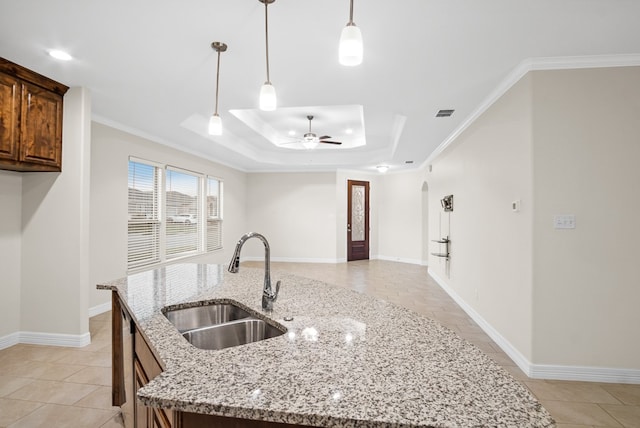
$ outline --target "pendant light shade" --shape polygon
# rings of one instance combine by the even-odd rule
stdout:
[[[277,100],[276,91],[273,85],[269,82],[265,82],[262,86],[260,91],[259,104],[259,108],[264,111],[272,111],[276,110],[277,106]]]
[[[361,64],[363,59],[363,44],[362,35],[360,30],[353,21],[353,0],[350,0],[350,16],[349,21],[346,26],[342,31],[339,46],[339,61],[341,65],[350,66],[356,66]]]
[[[350,66],[356,66],[361,64],[363,59],[363,43],[360,29],[354,25],[347,25],[342,31],[340,40],[339,51],[339,61],[341,65]]]
[[[274,0],[257,0],[265,5],[265,31],[266,75],[266,82],[261,86],[259,101],[259,108],[264,111],[274,111],[277,107],[277,101],[276,92],[270,80],[269,65],[269,54],[268,31],[268,5],[276,1]]]
[[[214,113],[210,118],[208,126],[208,134],[217,136],[222,135],[223,128],[222,127],[222,121],[219,115]]]
[[[217,56],[216,83],[215,110],[209,121],[208,128],[208,134],[217,136],[222,135],[223,129],[222,125],[222,121],[218,113],[219,80],[220,60],[220,54],[227,50],[227,45],[223,43],[219,42],[213,42],[211,45],[212,49],[216,51],[218,55]]]

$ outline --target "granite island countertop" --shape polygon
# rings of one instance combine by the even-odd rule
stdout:
[[[260,306],[264,270],[242,267],[237,275],[228,273],[222,265],[176,264],[140,273],[98,285],[98,289],[115,290],[164,365],[165,371],[137,392],[144,405],[183,411],[285,423],[331,427],[554,427],[553,419],[528,390],[475,346],[436,322],[411,311],[370,296],[295,275],[273,272],[271,281],[282,280],[280,294],[271,313],[263,313]],[[231,300],[286,328],[287,333],[271,339],[216,351],[199,349],[189,344],[160,311],[167,306],[179,306],[213,300]]]

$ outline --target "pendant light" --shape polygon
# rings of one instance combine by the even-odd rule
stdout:
[[[215,102],[215,111],[209,120],[208,131],[209,135],[222,135],[222,131],[223,131],[221,118],[218,114],[218,106],[219,84],[220,56],[221,52],[225,52],[227,50],[227,46],[225,43],[217,42],[212,42],[211,46],[217,53],[216,87]]]
[[[265,35],[266,57],[266,82],[261,86],[259,101],[259,108],[264,111],[272,111],[276,109],[277,105],[277,101],[276,92],[270,80],[269,67],[269,54],[268,31],[268,5],[275,2],[275,0],[257,0],[265,5]]]
[[[360,29],[357,27],[353,21],[353,0],[350,0],[350,14],[349,21],[346,26],[342,31],[339,46],[339,61],[341,65],[350,66],[356,66],[361,64],[363,59],[363,43]]]

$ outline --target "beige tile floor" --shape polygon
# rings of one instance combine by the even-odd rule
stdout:
[[[640,427],[640,385],[533,380],[526,377],[500,349],[427,274],[427,268],[409,264],[381,261],[362,261],[338,264],[272,263],[273,278],[278,280],[278,271],[286,271],[367,293],[410,309],[439,321],[479,347],[532,391],[558,422],[558,428]],[[110,406],[110,354],[111,350],[110,313],[105,313],[90,319],[91,345],[79,349],[29,345],[17,345],[0,351],[0,427],[76,427],[122,427],[118,409]],[[262,267],[262,262],[249,262],[242,265]]]

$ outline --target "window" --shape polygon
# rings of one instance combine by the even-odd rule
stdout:
[[[193,172],[145,161],[130,159],[129,164],[128,183],[128,266],[129,270],[160,263],[181,257],[200,254],[222,248],[222,181],[216,178]]]
[[[199,204],[199,187],[200,178],[193,174],[172,169],[167,169],[166,174],[166,233],[166,255],[170,258],[197,253],[199,246],[199,224],[198,220]]]
[[[160,239],[161,221],[159,208],[160,192],[162,177],[162,170],[156,166],[130,161],[128,172],[128,265],[129,269],[160,262]]]
[[[206,208],[207,216],[206,243],[207,251],[211,251],[222,248],[222,209],[221,204],[222,184],[219,180],[212,177],[207,177],[207,189]]]

